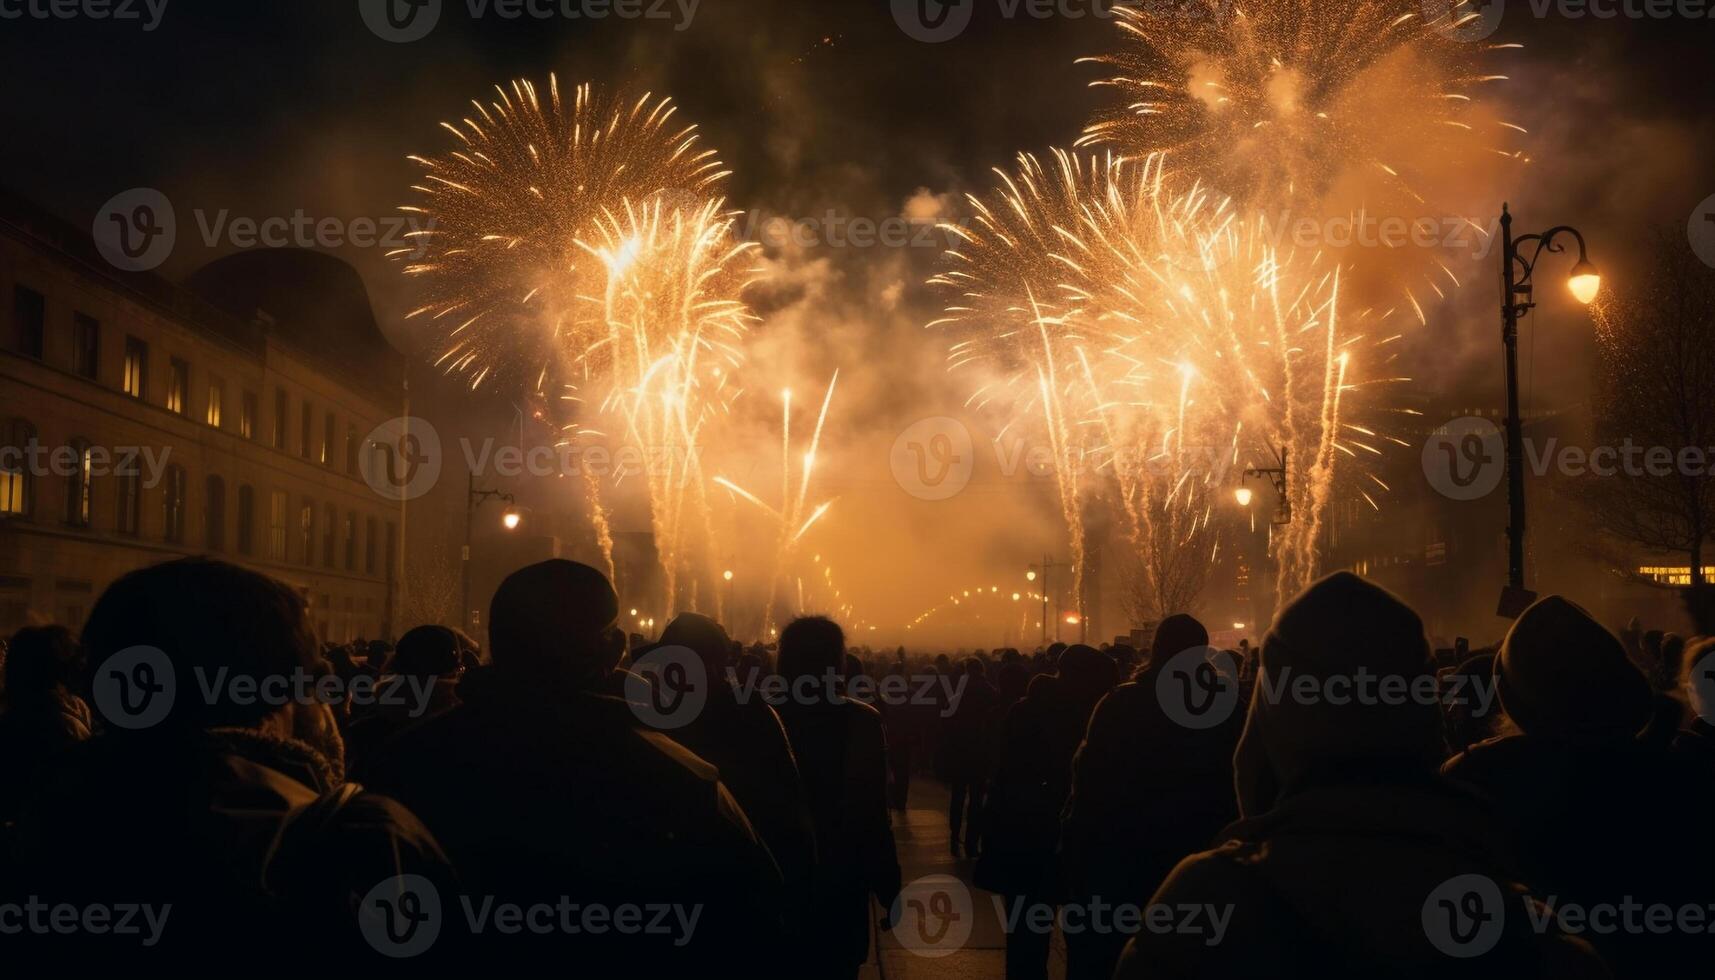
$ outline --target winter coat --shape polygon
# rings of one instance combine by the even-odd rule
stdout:
[[[689,931],[660,919],[660,931],[584,930],[571,934],[505,935],[463,920],[458,940],[478,963],[492,963],[495,955],[549,951],[583,973],[600,976],[624,968],[646,974],[696,965],[716,971],[735,968],[749,948],[777,940],[781,916],[780,873],[713,767],[664,735],[643,727],[625,701],[590,692],[558,691],[517,683],[497,673],[462,693],[463,704],[398,735],[360,773],[360,778],[404,801],[434,829],[459,873],[463,895],[515,906],[641,907],[644,923],[655,921],[654,909],[697,918]]]
[[[253,975],[299,975],[324,963],[347,961],[377,965],[385,963],[363,939],[356,917],[357,900],[381,883],[411,874],[439,883],[451,880],[444,857],[427,828],[399,803],[353,784],[333,785],[336,767],[303,742],[270,737],[250,729],[220,729],[191,735],[153,732],[105,735],[77,747],[60,779],[28,809],[18,823],[16,895],[52,904],[169,907],[153,944],[142,949],[143,936],[126,934],[7,937],[8,954],[52,950],[56,971],[71,965],[135,967],[146,960],[155,972],[199,974],[218,964]],[[146,914],[137,913],[131,923],[148,928]]]
[[[1229,827],[1222,846],[1187,858],[1174,869],[1149,903],[1172,910],[1171,928],[1141,931],[1126,948],[1115,979],[1270,977],[1309,980],[1332,978],[1493,978],[1497,980],[1574,980],[1608,975],[1588,949],[1559,937],[1533,933],[1525,890],[1508,876],[1503,849],[1489,834],[1480,802],[1427,775],[1402,781],[1377,774],[1373,779],[1309,784],[1282,798],[1272,810]],[[1464,909],[1462,893],[1443,894],[1449,882],[1473,875],[1492,884],[1479,914],[1499,915],[1497,932],[1468,931],[1479,919],[1439,921],[1444,897],[1454,911]],[[1436,945],[1465,939],[1484,954],[1460,959]],[[1229,916],[1222,930],[1215,927],[1217,915]]]
[[[1715,898],[1715,841],[1691,828],[1715,809],[1715,789],[1703,771],[1657,742],[1615,737],[1584,738],[1520,735],[1481,742],[1445,765],[1445,775],[1470,785],[1491,799],[1522,876],[1539,895],[1584,908],[1633,902],[1677,908],[1691,904],[1707,910]],[[1714,937],[1706,932],[1693,936],[1676,931],[1661,935],[1620,931],[1585,936],[1621,978],[1670,976],[1693,955],[1715,963]],[[1673,824],[1685,829],[1664,840],[1661,829]]]
[[[1164,713],[1157,695],[1158,671],[1146,670],[1136,682],[1121,685],[1098,705],[1073,762],[1072,785],[1062,824],[1062,856],[1069,894],[1130,902],[1145,900],[1180,860],[1211,845],[1220,831],[1238,817],[1231,761],[1243,722],[1243,714],[1236,712],[1220,725],[1197,731],[1176,723]]]
[[[832,702],[785,702],[778,711],[797,759],[815,829],[818,858],[804,933],[794,944],[796,955],[837,966],[855,966],[867,959],[872,900],[889,909],[901,888],[901,876],[887,803],[887,740],[879,713],[870,706],[838,696]]]

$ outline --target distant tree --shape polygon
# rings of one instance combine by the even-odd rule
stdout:
[[[1702,571],[1706,546],[1715,530],[1715,270],[1701,263],[1679,233],[1659,232],[1650,241],[1644,279],[1616,284],[1593,308],[1600,351],[1594,412],[1597,435],[1603,445],[1640,447],[1628,466],[1623,456],[1614,476],[1588,479],[1580,494],[1607,534],[1650,551],[1686,556],[1692,580],[1685,599],[1700,627],[1709,630],[1710,588]],[[1659,448],[1652,462],[1647,451],[1662,446],[1673,455],[1666,468]]]

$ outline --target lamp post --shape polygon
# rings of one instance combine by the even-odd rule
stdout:
[[[1240,485],[1235,491],[1236,502],[1242,507],[1249,507],[1253,498],[1253,492],[1242,484],[1244,480],[1253,477],[1267,478],[1277,493],[1278,501],[1276,513],[1271,522],[1276,525],[1290,524],[1292,520],[1291,502],[1288,493],[1289,485],[1288,450],[1284,446],[1275,453],[1278,467],[1252,467],[1244,470]]]
[[[1585,241],[1581,233],[1567,225],[1556,226],[1543,233],[1512,237],[1512,215],[1504,202],[1500,223],[1502,238],[1502,338],[1505,357],[1507,416],[1505,423],[1506,454],[1505,458],[1508,492],[1508,581],[1501,594],[1496,614],[1510,618],[1518,616],[1537,596],[1525,587],[1524,552],[1526,525],[1522,429],[1518,389],[1517,337],[1519,317],[1534,308],[1532,273],[1543,252],[1562,253],[1566,247],[1556,239],[1568,234],[1577,243],[1578,259],[1569,273],[1568,287],[1578,302],[1589,305],[1599,292],[1600,274],[1588,258]]]
[[[478,490],[474,484],[474,473],[471,472],[467,486],[467,498],[465,538],[461,556],[461,600],[460,627],[468,632],[471,628],[470,603],[472,534],[474,516],[481,504],[491,499],[504,500],[508,505],[501,518],[501,524],[508,531],[516,530],[522,519],[522,514],[515,505],[515,498],[511,493],[488,489]]]
[[[1064,566],[1046,554],[1040,564],[1028,566],[1026,577],[1027,581],[1036,581],[1038,573],[1035,569],[1040,569],[1041,582],[1040,587],[1042,599],[1042,643],[1045,648],[1048,642],[1047,635],[1049,618],[1048,613],[1048,602],[1049,576],[1052,568]],[[1055,626],[1056,641],[1059,636],[1059,625],[1056,621]]]

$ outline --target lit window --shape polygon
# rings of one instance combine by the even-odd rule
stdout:
[[[144,397],[147,363],[147,345],[137,338],[127,336],[125,344],[122,381],[122,390],[129,396],[140,399]]]
[[[222,406],[224,396],[223,383],[217,379],[211,379],[208,391],[206,421],[209,426],[219,428],[221,424]]]

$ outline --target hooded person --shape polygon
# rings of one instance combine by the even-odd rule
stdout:
[[[780,874],[714,767],[659,732],[644,726],[632,704],[604,693],[627,646],[614,591],[603,573],[580,563],[556,558],[524,567],[503,580],[491,601],[489,621],[491,667],[482,684],[452,709],[399,735],[363,771],[365,779],[407,801],[441,836],[468,896],[481,896],[490,906],[631,909],[672,911],[652,930],[558,928],[508,936],[480,918],[468,920],[469,932],[450,936],[453,954],[466,950],[481,963],[497,952],[552,954],[586,975],[608,975],[622,970],[642,975],[692,968],[724,973],[743,969],[755,944],[777,941],[782,913]]]
[[[1209,910],[1195,928],[1142,931],[1129,943],[1114,977],[1333,977],[1360,976],[1558,978],[1605,975],[1586,949],[1551,935],[1537,935],[1521,905],[1528,895],[1505,875],[1506,856],[1475,797],[1441,780],[1435,769],[1445,754],[1433,659],[1419,616],[1389,593],[1344,571],[1316,582],[1282,609],[1261,648],[1257,680],[1233,762],[1240,819],[1221,833],[1222,844],[1181,861],[1149,901],[1152,906]]]
[[[1217,832],[1239,816],[1233,788],[1232,757],[1244,719],[1230,701],[1210,702],[1226,706],[1225,716],[1204,728],[1197,719],[1171,715],[1164,709],[1178,693],[1175,683],[1202,664],[1215,665],[1214,680],[1237,694],[1237,658],[1210,650],[1206,628],[1192,616],[1177,613],[1164,619],[1156,631],[1147,661],[1134,679],[1117,687],[1097,705],[1072,764],[1072,784],[1062,820],[1061,853],[1069,903],[1139,903],[1151,895],[1178,861],[1209,846]],[[1066,935],[1069,980],[1109,978],[1130,934],[1119,929],[1082,931]]]
[[[1495,660],[1493,679],[1501,706],[1518,733],[1478,743],[1446,764],[1445,775],[1475,788],[1491,799],[1524,878],[1541,892],[1586,910],[1635,903],[1673,907],[1709,904],[1715,851],[1707,834],[1679,834],[1668,847],[1658,837],[1663,814],[1708,814],[1715,806],[1706,774],[1671,749],[1672,728],[1655,724],[1662,716],[1644,672],[1628,657],[1620,641],[1579,606],[1559,596],[1548,596],[1531,605],[1511,627]],[[1623,929],[1591,931],[1589,940],[1620,976],[1667,976],[1688,956],[1709,955],[1710,937]]]
[[[731,660],[733,645],[722,625],[697,613],[682,613],[667,625],[653,654],[658,658],[688,653],[706,681],[709,697],[687,724],[661,729],[671,738],[715,766],[779,866],[785,883],[788,916],[803,909],[815,858],[814,831],[795,757],[778,714],[763,698],[756,686],[735,689],[736,670]]]

